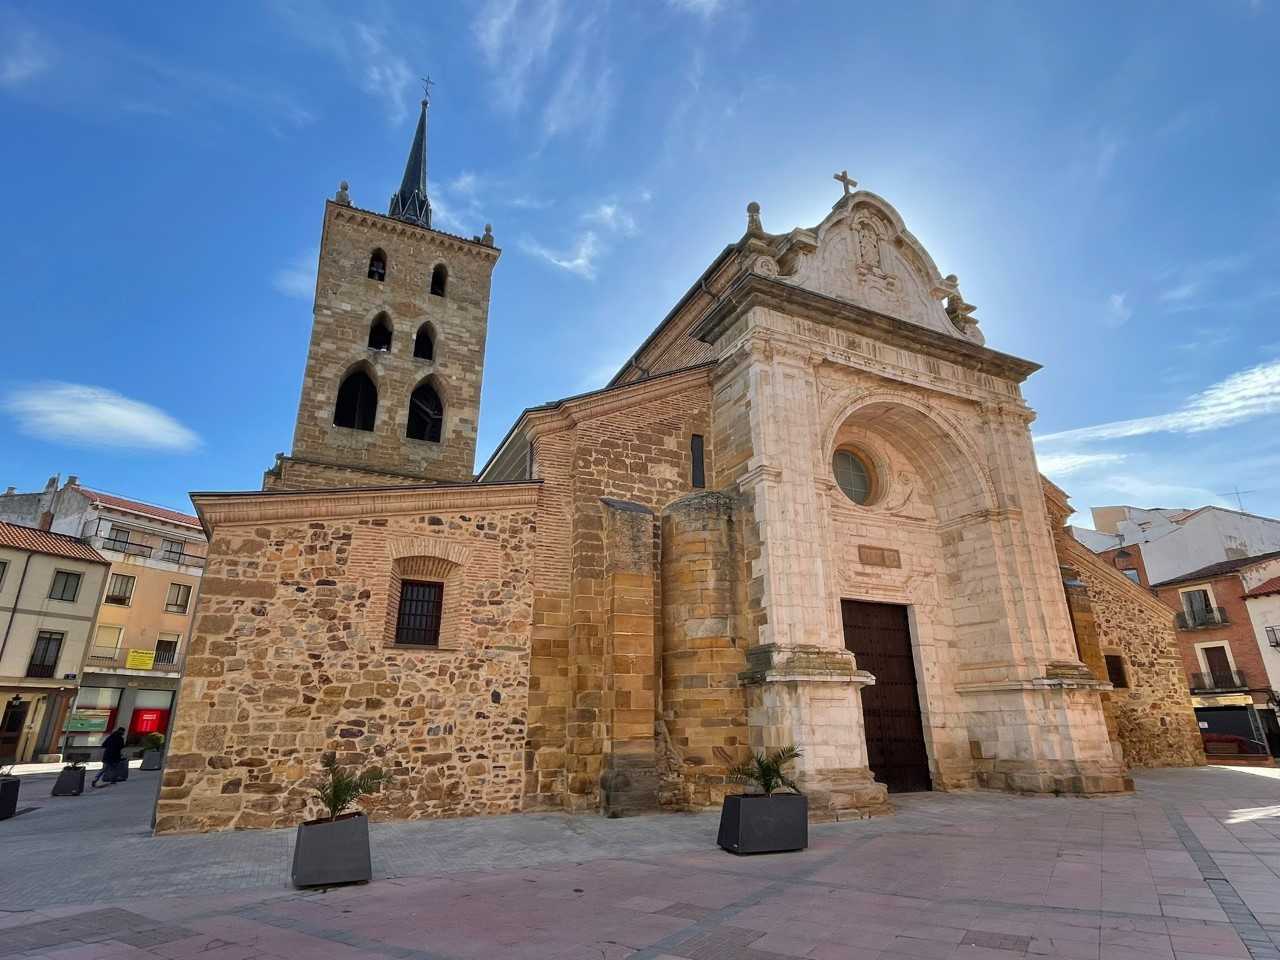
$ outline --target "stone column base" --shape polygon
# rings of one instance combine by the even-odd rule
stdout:
[[[812,822],[864,819],[873,816],[890,814],[894,812],[885,786],[877,782],[867,767],[866,768],[826,769],[805,776],[800,785],[809,798],[809,814]]]
[[[1059,761],[974,760],[979,787],[1023,794],[1039,794],[1092,796],[1133,792],[1134,783],[1119,765]]]

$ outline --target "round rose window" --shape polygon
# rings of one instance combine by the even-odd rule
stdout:
[[[856,454],[848,450],[838,450],[833,457],[833,470],[837,484],[848,498],[859,505],[865,505],[871,498],[874,484],[872,473],[866,462]]]

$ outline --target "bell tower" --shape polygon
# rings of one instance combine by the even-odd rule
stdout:
[[[492,272],[500,254],[488,224],[483,235],[467,239],[434,229],[427,191],[427,131],[428,99],[424,99],[402,181],[384,215],[353,206],[346,182],[325,206],[317,276],[313,323],[291,454],[280,457],[264,479],[265,490],[472,480]]]

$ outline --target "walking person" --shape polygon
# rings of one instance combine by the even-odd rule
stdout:
[[[125,739],[125,728],[119,727],[102,741],[102,767],[91,783],[91,788],[99,788],[99,781],[106,777],[106,785],[110,785],[115,781],[114,777],[115,769],[122,759],[122,751]]]

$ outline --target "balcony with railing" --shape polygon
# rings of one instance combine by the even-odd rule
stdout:
[[[106,537],[94,537],[90,539],[95,546],[101,549],[136,557],[150,558],[155,548],[137,541],[116,536],[108,536]]]
[[[1190,675],[1190,689],[1192,693],[1243,691],[1249,689],[1249,681],[1245,672],[1236,670],[1223,670],[1206,673],[1198,672]]]
[[[158,559],[177,564],[200,567],[204,567],[206,560],[205,556],[189,553],[184,551],[162,550]]]
[[[52,678],[55,674],[56,663],[42,663],[33,661],[28,664],[26,675],[29,678]]]
[[[1208,607],[1208,608],[1178,611],[1175,615],[1175,623],[1178,630],[1199,630],[1225,626],[1230,623],[1225,610],[1221,607]]]
[[[119,669],[142,670],[166,673],[181,673],[184,656],[179,649],[167,646],[159,647],[153,651],[145,648],[118,648],[94,646],[90,648],[86,661],[86,670],[108,670]],[[150,659],[146,654],[155,654]]]
[[[150,529],[132,528],[122,524],[117,520],[100,519],[88,539],[91,544],[98,549],[141,559],[153,559],[182,566],[203,567],[206,562],[206,555],[191,550],[193,546],[204,547],[203,542],[188,541],[177,535],[170,537]]]

